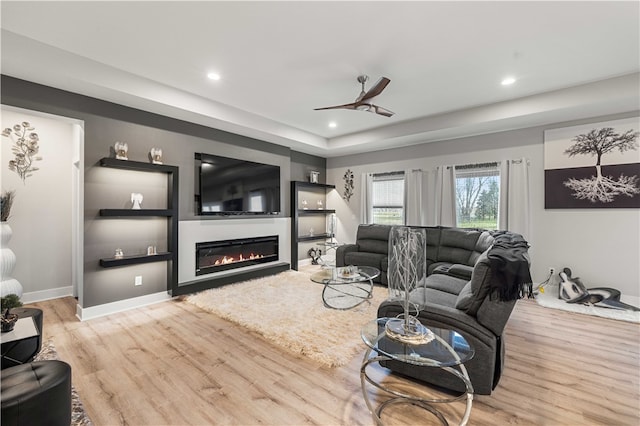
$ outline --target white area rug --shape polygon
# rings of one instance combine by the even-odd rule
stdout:
[[[186,297],[186,301],[258,333],[271,342],[292,353],[306,356],[326,366],[335,367],[349,363],[354,356],[361,353],[366,349],[360,337],[360,331],[363,324],[376,318],[378,305],[387,297],[387,288],[374,286],[372,299],[350,310],[338,310],[327,308],[323,305],[322,296],[323,285],[311,282],[307,273],[290,270],[276,275],[243,282],[203,291]]]
[[[640,311],[634,311],[620,310],[601,307],[597,307],[592,305],[574,304],[568,303],[557,297],[558,293],[557,285],[546,288],[544,293],[539,293],[536,297],[536,302],[540,305],[545,307],[573,312],[582,314],[591,315],[612,319],[640,323]]]

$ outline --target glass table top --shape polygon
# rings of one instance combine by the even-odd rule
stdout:
[[[374,279],[381,273],[377,268],[365,266],[356,266],[352,272],[348,274],[347,267],[341,267],[325,266],[321,270],[314,273],[310,276],[311,281],[321,284],[337,285],[346,284],[353,284]]]
[[[439,367],[447,367],[462,364],[471,359],[474,355],[474,351],[466,340],[460,334],[453,330],[433,327],[427,327],[433,335],[433,339],[427,343],[421,344],[409,344],[388,337],[385,331],[385,326],[389,318],[379,318],[365,324],[361,331],[361,336],[366,345],[380,354],[395,360],[420,366]]]

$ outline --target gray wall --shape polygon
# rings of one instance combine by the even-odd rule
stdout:
[[[107,219],[97,217],[99,208],[126,207],[131,192],[141,192],[144,196],[143,206],[162,208],[165,183],[156,177],[98,167],[99,158],[108,157],[115,141],[127,142],[129,146],[129,160],[148,161],[147,157],[150,147],[162,147],[164,163],[180,167],[179,220],[216,220],[216,217],[200,217],[195,215],[194,202],[194,152],[204,152],[278,165],[281,169],[281,182],[282,216],[289,216],[290,179],[303,180],[309,166],[321,172],[321,177],[326,176],[323,158],[297,153],[292,154],[289,148],[179,120],[32,83],[2,75],[1,103],[83,120],[85,129],[84,159],[85,163],[84,283],[82,307],[86,308],[102,304],[165,291],[166,285],[165,269],[163,262],[108,269],[99,267],[99,258],[112,256],[115,248],[121,248],[127,253],[133,254],[151,244],[163,247],[166,232],[163,220],[151,219],[147,220]],[[143,275],[143,286],[133,286],[135,275]]]
[[[15,190],[15,198],[8,222],[13,231],[13,236],[7,245],[15,253],[17,261],[13,271],[10,275],[21,283],[24,294],[40,292],[55,288],[70,288],[72,284],[72,222],[71,218],[73,170],[72,161],[74,154],[74,124],[47,116],[2,107],[2,128],[10,128],[25,121],[30,122],[40,139],[38,156],[43,159],[32,164],[39,169],[23,182],[17,173],[7,167],[9,161],[15,157],[12,151],[15,139],[2,136],[1,173],[2,190]],[[26,303],[33,299],[29,295],[21,299]],[[48,292],[44,297],[52,297]]]

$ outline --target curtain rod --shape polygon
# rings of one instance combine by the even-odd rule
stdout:
[[[394,171],[392,172],[374,173],[372,173],[372,176],[377,177],[393,176],[400,175],[404,175],[404,171]]]
[[[472,169],[489,168],[494,168],[498,166],[500,164],[497,162],[492,162],[488,163],[479,163],[473,164],[459,165],[453,166],[458,170]]]

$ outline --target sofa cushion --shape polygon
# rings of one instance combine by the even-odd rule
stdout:
[[[384,254],[388,254],[388,244],[389,234],[391,227],[387,225],[368,224],[366,225],[360,225],[357,232],[356,241],[359,248],[358,251],[364,252]]]
[[[358,228],[356,238],[358,242],[362,239],[370,239],[381,240],[387,242],[389,237],[391,226],[387,225],[369,224],[361,224]]]
[[[362,240],[358,240],[357,244],[359,248],[359,251],[364,252],[375,253],[387,255],[388,251],[388,241],[386,240],[364,239],[360,239]]]
[[[463,288],[467,282],[467,281],[461,279],[446,275],[442,274],[434,274],[427,277],[425,283],[425,287],[437,290],[451,294],[457,297],[460,292]]]
[[[426,287],[419,288],[411,292],[410,299],[412,303],[418,304],[421,308],[428,303],[453,308],[457,300],[457,296],[448,292]]]
[[[488,249],[481,254],[477,261],[472,273],[471,279],[460,292],[455,307],[463,311],[472,316],[476,316],[478,310],[489,293],[490,289],[491,273],[489,261],[487,256]]]
[[[467,283],[460,292],[458,296],[456,301],[455,308],[463,311],[468,312],[475,300],[475,296],[472,290],[471,285],[471,281],[468,281]]]
[[[438,257],[438,250],[440,243],[441,231],[441,227],[426,227],[426,237],[427,243],[426,256],[429,262],[433,262],[437,261]]]
[[[360,266],[369,266],[377,268],[382,271],[382,261],[387,258],[386,254],[373,253],[369,252],[350,252],[345,254],[345,266],[351,265]]]
[[[477,241],[473,251],[471,254],[468,265],[471,266],[475,265],[480,255],[491,247],[492,243],[493,245],[494,238],[489,231],[483,231],[480,235]]]
[[[476,230],[452,229],[443,229],[441,232],[440,246],[438,250],[438,256],[437,261],[442,262],[457,263],[470,265],[469,260],[474,249],[481,232]]]

